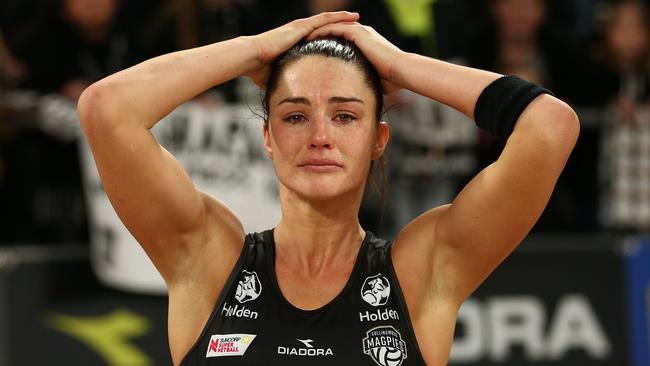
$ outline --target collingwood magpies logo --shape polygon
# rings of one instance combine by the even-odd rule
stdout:
[[[380,366],[399,366],[407,356],[406,343],[402,340],[401,335],[396,329],[391,326],[382,326],[373,328],[366,332],[366,337],[362,340],[363,348],[363,353],[369,356]]]
[[[387,278],[380,273],[379,274],[372,276],[366,278],[361,289],[361,296],[365,301],[371,305],[376,306],[380,306],[386,304],[390,295],[390,284]]]
[[[237,286],[235,298],[241,303],[254,300],[260,296],[262,290],[262,286],[260,281],[255,271],[250,272],[246,270],[242,270],[242,274],[239,281]]]

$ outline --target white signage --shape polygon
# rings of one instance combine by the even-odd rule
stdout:
[[[525,357],[531,361],[555,361],[563,359],[569,351],[579,350],[595,361],[608,358],[612,351],[612,345],[588,298],[581,294],[568,294],[560,298],[550,318],[545,315],[549,313],[542,301],[537,297],[530,295],[492,297],[483,303],[471,298],[463,304],[458,315],[458,325],[463,328],[461,337],[454,339],[450,361],[457,363],[471,363],[486,359],[495,362],[504,362],[510,360],[512,348],[522,349]]]
[[[197,102],[183,104],[155,126],[152,131],[158,142],[173,154],[189,173],[198,188],[222,201],[235,212],[242,222],[247,232],[262,231],[273,227],[279,222],[281,213],[277,193],[277,182],[271,161],[265,156],[263,148],[262,121],[252,113],[247,105],[222,105],[210,108]],[[166,290],[163,280],[139,245],[122,224],[112,207],[102,187],[91,151],[85,139],[80,139],[80,156],[89,213],[93,267],[99,278],[108,285],[129,291],[164,294]]]

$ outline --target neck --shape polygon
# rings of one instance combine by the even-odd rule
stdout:
[[[282,218],[275,230],[274,234],[279,258],[284,262],[290,262],[293,268],[298,268],[306,273],[315,274],[326,268],[355,258],[365,233],[359,222],[358,215],[363,189],[323,201],[310,201],[299,196],[285,187],[281,185],[280,192],[282,211]]]

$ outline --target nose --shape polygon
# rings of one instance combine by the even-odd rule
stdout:
[[[329,130],[329,125],[326,117],[323,117],[314,119],[312,126],[313,130],[310,139],[310,148],[315,149],[331,149],[333,146],[333,142],[331,138],[331,133]]]

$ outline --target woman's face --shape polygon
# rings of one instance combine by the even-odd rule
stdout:
[[[66,17],[71,23],[84,30],[92,30],[107,26],[114,17],[119,4],[117,0],[65,0],[63,10]]]
[[[619,63],[626,64],[637,62],[645,53],[648,46],[648,37],[647,26],[644,15],[642,13],[643,9],[635,4],[631,3],[620,6],[615,12],[607,33],[607,41]]]
[[[363,191],[371,160],[380,158],[388,139],[388,128],[385,123],[377,124],[375,113],[375,97],[358,66],[334,58],[319,56],[308,56],[286,65],[279,77],[277,87],[269,99],[269,125],[264,131],[266,151],[272,160],[281,185],[307,200],[324,200]]]
[[[497,24],[501,37],[508,41],[520,41],[529,42],[534,40],[537,36],[545,16],[545,2],[542,0],[497,0],[492,2],[492,12]]]

